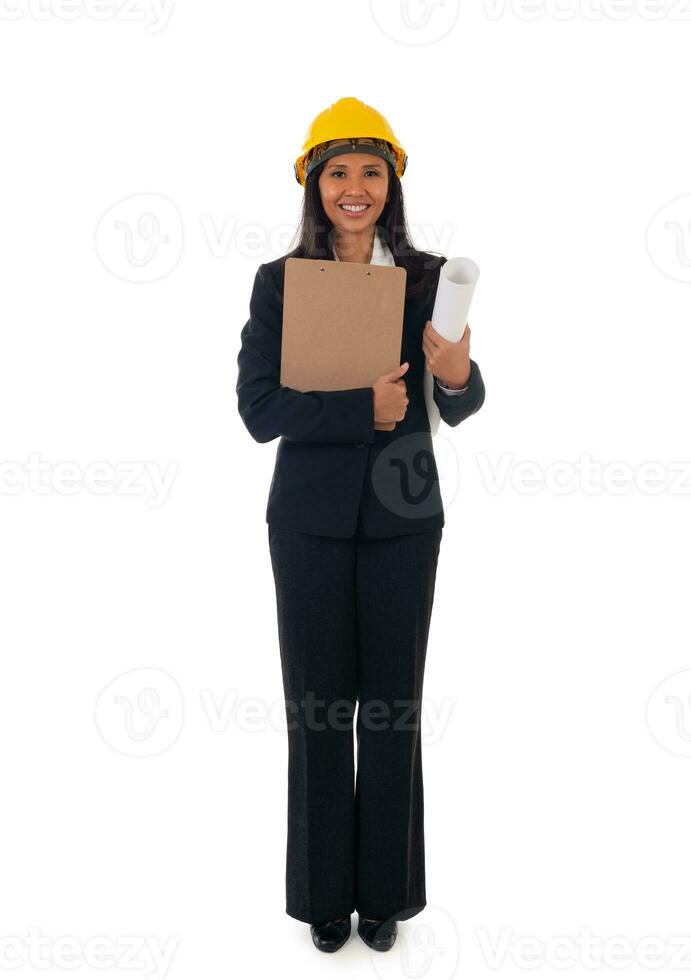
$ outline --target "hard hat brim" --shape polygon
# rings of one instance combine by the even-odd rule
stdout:
[[[389,163],[399,178],[404,174],[407,164],[407,155],[401,151],[396,153],[393,147],[389,149],[372,142],[360,142],[358,137],[342,142],[331,145],[324,144],[322,149],[318,146],[294,163],[294,170],[297,181],[303,186],[312,171],[332,157],[341,153],[368,153],[380,157]]]

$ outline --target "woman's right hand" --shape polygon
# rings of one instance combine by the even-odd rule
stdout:
[[[409,369],[409,362],[405,362],[397,368],[379,377],[373,386],[374,394],[374,422],[397,422],[402,420],[405,416],[409,402],[405,380],[400,380],[402,375]]]

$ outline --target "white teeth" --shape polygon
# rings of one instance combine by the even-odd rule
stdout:
[[[366,210],[369,205],[360,205],[356,206],[352,205],[340,205],[341,208],[349,211],[353,211],[357,212]]]

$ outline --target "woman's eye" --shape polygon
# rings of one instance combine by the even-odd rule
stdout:
[[[335,177],[339,175],[344,173],[345,172],[340,170],[338,171],[333,171],[331,172],[331,176]],[[368,174],[372,174],[375,176],[379,176],[379,172],[375,170],[369,170],[365,172]]]

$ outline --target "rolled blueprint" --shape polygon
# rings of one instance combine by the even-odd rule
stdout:
[[[458,342],[463,336],[479,272],[477,264],[469,258],[460,257],[447,260],[441,268],[431,320],[433,328],[447,340]],[[436,434],[439,428],[440,414],[433,397],[434,376],[425,368],[423,382],[425,399],[432,435]]]

